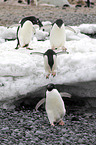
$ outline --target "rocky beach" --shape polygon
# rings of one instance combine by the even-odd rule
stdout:
[[[85,6],[79,7],[75,7],[75,5],[71,6],[73,7],[68,7],[63,9],[62,7],[58,7],[42,6],[33,6],[21,4],[18,4],[18,3],[11,0],[11,2],[8,2],[10,1],[3,3],[5,2],[0,2],[0,25],[6,26],[10,26],[10,25],[18,23],[23,17],[28,16],[36,16],[42,21],[49,21],[54,22],[56,19],[61,18],[62,18],[66,26],[67,25],[79,25],[83,23],[95,24],[96,22],[96,4],[88,8],[89,7],[83,7]]]
[[[42,98],[42,94],[45,94],[45,87],[43,88],[43,92],[41,92],[41,89],[31,94],[31,93],[26,96],[22,96],[20,100],[18,99],[7,104],[7,103],[0,102],[1,107],[0,108],[0,144],[3,145],[95,145],[96,143],[96,89],[95,91],[96,82],[89,82],[89,84],[85,83],[86,84],[80,84],[75,86],[73,85],[68,85],[71,87],[65,86],[58,86],[57,84],[57,89],[61,91],[65,90],[73,95],[72,98],[64,98],[66,109],[66,114],[64,118],[63,118],[65,125],[60,127],[57,123],[54,127],[50,125],[45,109],[43,104],[40,109],[36,112],[34,108],[36,104],[39,100],[38,98]],[[28,16],[34,16],[38,17],[42,21],[49,21],[54,22],[58,18],[62,18],[65,24],[65,25],[69,25],[73,26],[83,24],[83,23],[87,24],[96,24],[96,3],[89,8],[84,6],[76,8],[75,5],[63,9],[60,7],[40,6],[30,6],[23,4],[19,4],[16,2],[11,1],[3,2],[0,1],[0,26],[5,26],[9,27],[10,26],[18,23],[23,17]],[[88,86],[92,86],[89,89]],[[35,99],[33,101],[31,97]],[[2,87],[3,83],[2,85],[0,87]],[[92,96],[92,98],[89,97]],[[35,105],[34,103],[35,100]]]

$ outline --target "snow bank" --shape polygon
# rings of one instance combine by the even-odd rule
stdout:
[[[82,24],[78,27],[80,30],[80,32],[82,32],[86,34],[95,34],[96,32],[96,24]]]
[[[31,52],[36,51],[44,52],[48,49],[50,49],[50,42],[49,40],[43,41],[37,41],[36,37],[32,40],[30,44],[30,48],[33,48],[33,50],[28,50],[24,48],[21,48],[17,50],[13,49],[16,47],[17,41],[17,40],[0,43],[0,100],[5,99],[7,99],[19,96],[27,93],[31,91],[34,91],[39,87],[47,85],[49,83],[61,84],[65,83],[69,83],[80,82],[96,80],[96,39],[89,38],[89,37],[80,33],[80,29],[78,33],[74,33],[66,29],[67,39],[70,38],[70,41],[66,41],[65,47],[69,50],[69,54],[65,54],[59,55],[57,56],[58,60],[58,65],[57,76],[53,78],[51,75],[49,79],[46,79],[45,75],[44,64],[43,56],[35,55],[30,55]],[[10,33],[13,38],[13,34],[11,30],[11,28],[8,35],[9,37],[9,33]],[[3,28],[4,27],[0,28],[0,32],[4,32]],[[4,35],[0,35],[1,39],[5,38]],[[41,35],[42,36],[43,35],[42,31],[40,29]],[[12,28],[12,30],[14,29],[14,32],[16,28],[13,28]],[[77,26],[76,29],[78,29]]]

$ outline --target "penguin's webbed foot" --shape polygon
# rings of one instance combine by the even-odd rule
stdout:
[[[18,47],[15,48],[16,50],[20,48]]]
[[[66,52],[67,48],[66,49],[63,45],[62,50]]]
[[[53,72],[52,75],[54,78],[56,76],[56,72]]]
[[[50,125],[54,127],[55,126],[53,122],[52,124]]]
[[[63,120],[60,120],[59,125],[62,125],[63,127],[64,123]]]
[[[46,79],[49,79],[49,74],[47,74],[46,77]]]

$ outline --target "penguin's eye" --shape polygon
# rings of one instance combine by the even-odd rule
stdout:
[[[45,29],[42,30],[45,31]]]

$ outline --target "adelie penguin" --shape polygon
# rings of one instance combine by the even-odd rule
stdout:
[[[35,52],[29,53],[32,54],[36,54],[43,55],[44,59],[44,66],[46,74],[46,78],[49,78],[50,74],[54,77],[56,75],[57,67],[57,55],[60,54],[65,53],[69,53],[67,52],[62,52],[64,51],[58,52],[57,53],[51,49],[48,49],[45,53]]]
[[[54,126],[55,121],[56,122],[60,124],[58,125],[64,125],[64,123],[62,119],[65,115],[66,111],[65,107],[64,102],[60,94],[56,88],[55,88],[54,84],[49,84],[47,85],[46,98],[44,98],[40,101],[38,102],[35,108],[37,110],[40,106],[41,105],[45,102],[45,107],[48,118],[51,125]],[[70,94],[66,93],[65,92],[65,97],[70,96],[71,96]]]
[[[65,45],[66,37],[65,28],[64,23],[62,19],[57,19],[53,24],[50,34],[50,41],[51,49],[55,50],[53,49],[57,48],[61,48],[60,47],[64,50],[66,51]]]
[[[75,33],[77,33],[73,28],[69,26],[65,26],[63,20],[61,19],[57,19],[54,23],[50,24],[52,23],[49,23],[43,26],[41,26],[41,30],[43,31],[47,31],[49,33],[50,39],[51,48],[53,49],[57,48],[62,47],[62,49],[65,49],[65,45],[64,47],[66,39],[66,29],[67,29]]]
[[[18,49],[21,45],[21,47],[25,47],[28,48],[28,46],[31,40],[33,35],[34,35],[35,31],[34,26],[33,28],[33,23],[32,22],[28,20],[29,21],[25,21],[23,24],[23,25],[18,26],[17,33],[17,45],[15,49]]]

